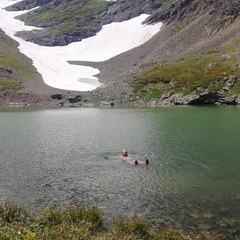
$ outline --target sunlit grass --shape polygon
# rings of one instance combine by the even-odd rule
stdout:
[[[57,207],[51,206],[44,210],[36,212],[29,212],[24,208],[11,203],[7,203],[0,205],[0,239],[39,239],[43,240],[56,239],[87,239],[105,240],[109,239],[120,240],[124,239],[129,240],[186,240],[200,239],[196,237],[185,235],[178,231],[175,231],[169,228],[165,229],[162,229],[151,226],[147,220],[135,217],[131,219],[120,219],[113,223],[105,223],[103,212],[96,208],[92,207],[87,209],[78,207],[73,207],[66,209],[61,209]],[[219,239],[214,236],[210,237],[206,239]]]

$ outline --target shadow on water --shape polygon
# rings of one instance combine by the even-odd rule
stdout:
[[[129,216],[135,214],[146,217],[153,223],[192,231],[221,233],[230,239],[240,235],[239,229],[240,203],[239,171],[240,165],[238,148],[240,141],[240,109],[236,107],[178,107],[166,108],[66,108],[30,110],[0,111],[1,134],[0,139],[0,201],[9,200],[22,203],[31,209],[42,208],[50,204],[58,204],[62,206],[75,204],[85,206],[96,205],[105,209],[106,217],[112,219]],[[128,163],[119,157],[122,149],[128,149],[132,158],[144,161],[147,157],[150,161],[149,165],[141,164],[137,166]]]

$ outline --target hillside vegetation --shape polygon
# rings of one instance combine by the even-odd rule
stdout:
[[[21,83],[17,78],[19,77],[31,79],[33,81],[37,79],[38,74],[35,68],[31,66],[31,61],[28,59],[18,51],[16,50],[17,46],[15,42],[13,41],[8,37],[2,33],[0,35],[0,73],[1,71],[0,80],[0,89],[18,89],[22,87]]]
[[[193,92],[200,93],[204,89],[208,89],[208,91],[213,92],[226,93],[226,95],[236,94],[240,94],[240,40],[239,40],[231,44],[227,44],[222,48],[216,51],[212,51],[206,55],[200,57],[195,55],[186,57],[176,62],[170,63],[163,62],[159,63],[156,63],[142,73],[132,75],[132,77],[127,80],[134,88],[134,93],[132,97],[138,97],[146,100],[150,100],[153,98],[161,98],[164,93],[168,92],[172,94],[181,92],[185,94],[189,94]]]

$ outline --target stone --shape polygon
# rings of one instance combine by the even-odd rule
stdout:
[[[203,217],[209,219],[214,218],[215,215],[211,213],[205,213],[204,212]]]
[[[228,224],[228,225],[233,226],[237,224],[238,222],[236,219],[232,218],[228,218],[225,217],[221,219]]]
[[[68,97],[67,100],[71,103],[75,103],[80,102],[82,98],[81,98],[80,94],[79,96],[72,97]]]
[[[62,100],[63,98],[61,93],[54,93],[56,94],[52,94],[51,97],[53,99]]]
[[[200,215],[198,213],[194,212],[188,214],[190,215],[190,216],[196,219],[199,219],[200,217]]]

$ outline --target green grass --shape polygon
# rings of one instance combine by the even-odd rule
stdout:
[[[63,209],[51,206],[44,210],[36,212],[29,212],[24,208],[12,203],[6,203],[1,205],[0,206],[0,239],[14,239],[35,240],[39,239],[44,240],[65,240],[86,239],[105,240],[109,239],[114,240],[167,240],[190,240],[199,239],[199,238],[186,235],[168,228],[164,229],[153,227],[146,220],[135,217],[131,219],[120,219],[112,223],[105,223],[103,212],[94,207],[86,209],[78,207],[74,207]],[[208,236],[208,240],[215,239],[219,239],[214,236]]]
[[[0,39],[0,68],[7,69],[9,69],[16,75],[27,78],[31,80],[35,80],[39,77],[38,76],[37,70],[33,67],[31,62],[27,57],[20,53],[15,42],[11,39],[5,35],[1,34]]]
[[[1,79],[0,77],[0,90],[9,89],[14,89],[16,90],[21,88],[22,87],[21,84],[20,84],[13,80],[9,79]]]
[[[204,89],[208,89],[211,91],[219,91],[224,86],[220,83],[222,79],[231,75],[240,76],[239,60],[237,55],[240,51],[240,42],[238,41],[234,44],[225,46],[222,50],[209,53],[203,57],[189,56],[177,62],[169,63],[158,63],[141,73],[132,75],[131,77],[125,80],[134,88],[134,96],[139,96],[140,98],[148,100],[154,98],[159,98],[163,92],[161,89],[164,88],[169,91],[188,93],[195,91],[200,87]],[[239,92],[239,86],[236,86],[232,91]]]

